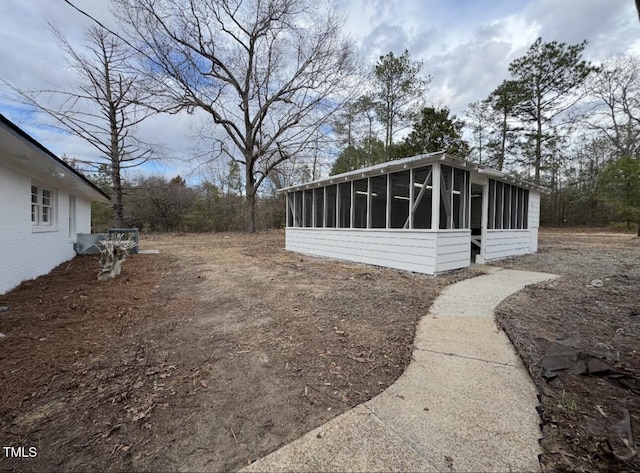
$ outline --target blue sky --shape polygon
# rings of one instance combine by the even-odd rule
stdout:
[[[640,27],[632,0],[344,0],[337,3],[348,17],[344,31],[357,41],[365,63],[372,65],[378,57],[391,51],[398,54],[407,48],[412,57],[424,61],[424,72],[433,78],[426,100],[430,104],[449,107],[459,116],[469,103],[484,98],[507,77],[508,63],[525,53],[529,45],[540,35],[545,41],[576,43],[586,39],[589,43],[584,55],[595,63],[614,53],[640,54]],[[79,44],[89,21],[60,0],[3,0],[0,21],[0,77],[27,89],[45,89],[74,81],[74,76],[46,25],[49,21],[62,31],[72,44]],[[191,156],[197,146],[194,129],[198,116],[158,116],[144,123],[139,132],[144,141],[161,143],[170,155],[180,158]],[[0,87],[0,111],[57,154],[90,157],[95,150],[79,139],[42,127],[41,117],[26,112],[8,101]],[[147,172],[157,172],[171,177],[178,173],[186,176],[192,166],[186,162],[178,159],[146,167]],[[111,23],[107,2],[102,0],[77,0],[81,7],[108,24]]]

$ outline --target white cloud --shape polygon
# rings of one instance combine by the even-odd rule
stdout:
[[[539,35],[545,40],[576,43],[586,39],[590,42],[584,55],[597,62],[613,52],[632,52],[640,55],[640,27],[632,2],[627,0],[433,0],[352,0],[339,3],[342,10],[349,13],[345,32],[357,38],[366,61],[370,66],[382,55],[392,51],[398,55],[407,48],[413,58],[425,61],[424,72],[434,78],[426,101],[439,105],[449,106],[459,116],[469,103],[484,98],[507,77],[508,63],[522,55]],[[68,69],[62,52],[47,29],[47,21],[53,22],[74,45],[81,44],[84,31],[91,21],[60,1],[40,0],[2,0],[3,13],[0,17],[0,51],[1,77],[27,89],[41,89],[52,85],[64,85],[73,80],[73,71]],[[140,135],[145,141],[162,143],[173,156],[191,156],[198,144],[192,127],[203,117],[182,115],[155,116],[139,128]],[[77,138],[37,127],[37,120],[21,112],[0,96],[0,110],[57,153],[89,157],[95,151]],[[81,0],[76,3],[109,25],[113,23],[105,0]],[[187,163],[175,161],[168,164],[171,170],[185,174]]]

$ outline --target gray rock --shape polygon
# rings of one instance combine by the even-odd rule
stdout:
[[[0,313],[7,312],[9,311],[9,307],[5,306],[0,306]]]
[[[602,287],[604,286],[604,282],[603,281],[598,279],[594,279],[591,283],[592,286],[595,287]]]

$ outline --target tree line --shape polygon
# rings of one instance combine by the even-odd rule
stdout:
[[[536,39],[526,53],[509,64],[509,76],[484,99],[471,104],[460,119],[446,106],[426,103],[431,77],[423,73],[424,63],[412,59],[408,51],[384,55],[369,69],[360,67],[355,45],[341,33],[344,21],[329,4],[308,0],[111,0],[116,27],[110,29],[70,0],[65,0],[69,7],[95,20],[82,47],[73,46],[59,30],[53,30],[79,80],[59,89],[31,91],[3,82],[18,100],[49,115],[58,126],[86,140],[95,150],[94,157],[75,164],[99,180],[112,196],[110,210],[113,226],[137,223],[156,229],[210,230],[239,228],[240,218],[246,231],[282,224],[274,209],[283,207],[271,190],[299,181],[317,178],[326,170],[334,174],[406,156],[442,150],[505,171],[549,188],[550,192],[543,200],[543,222],[550,224],[605,225],[614,222],[640,222],[640,158],[637,141],[640,130],[640,66],[635,56],[613,57],[597,65],[583,59],[586,42],[571,44]],[[159,114],[196,114],[205,120],[199,135],[209,143],[198,159],[199,164],[216,163],[220,169],[233,169],[239,184],[231,192],[218,181],[189,186],[180,178],[141,177],[126,183],[126,170],[163,156],[162,147],[140,140],[137,127],[151,116]]]
[[[509,68],[511,78],[502,82],[486,99],[470,104],[467,113],[468,125],[473,138],[472,159],[529,179],[549,189],[549,194],[543,197],[542,222],[553,225],[581,225],[598,226],[616,223],[630,229],[640,222],[640,151],[638,139],[640,132],[640,60],[632,55],[611,56],[597,66],[581,59],[587,41],[573,45],[555,42],[544,43],[539,38],[524,56],[512,62]]]
[[[246,208],[239,165],[231,162],[225,173],[217,173],[206,178],[195,184],[188,184],[186,180],[179,175],[169,178],[159,175],[140,175],[122,180],[123,199],[122,204],[123,226],[127,228],[138,228],[142,231],[157,232],[210,232],[243,231],[246,223]],[[285,211],[285,203],[284,196],[276,195],[275,187],[271,186],[270,190],[258,196],[256,203],[257,212],[255,224],[258,231],[284,227]],[[104,232],[113,226],[112,210],[108,204],[95,201],[92,205],[92,232]],[[103,190],[109,189],[110,183],[110,176],[105,166],[100,171],[91,175],[91,180]]]
[[[403,157],[444,150],[450,153],[533,182],[550,190],[542,199],[542,223],[549,225],[578,225],[601,226],[614,223],[629,230],[640,223],[640,60],[634,56],[614,56],[597,65],[582,59],[587,41],[574,45],[538,38],[523,56],[513,60],[509,66],[510,77],[497,86],[485,99],[470,103],[462,118],[452,115],[448,107],[426,106],[423,99],[430,78],[420,75],[423,64],[410,58],[408,51],[397,57],[390,53],[380,58],[373,68],[365,92],[346,104],[334,125],[343,148],[331,169],[334,174]],[[400,140],[394,140],[394,134],[401,134]]]

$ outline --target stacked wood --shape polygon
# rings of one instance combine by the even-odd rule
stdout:
[[[109,240],[102,240],[95,244],[101,253],[100,262],[100,270],[98,276],[98,280],[102,281],[114,278],[120,274],[122,265],[128,255],[130,250],[139,244],[132,238],[128,238],[122,233],[118,234],[113,234]]]

